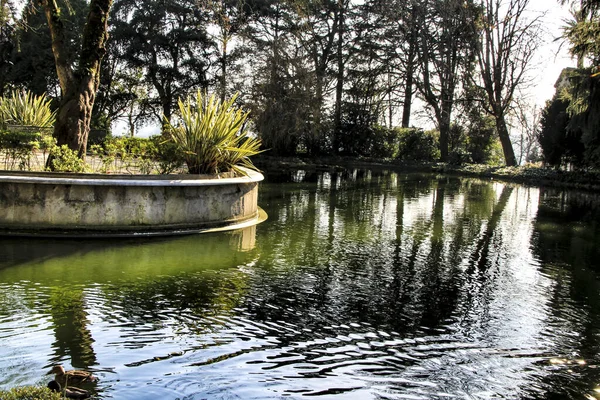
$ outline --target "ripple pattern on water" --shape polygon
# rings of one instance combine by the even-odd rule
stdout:
[[[371,171],[313,173],[306,171],[276,185],[266,185],[261,202],[271,218],[252,233],[243,250],[230,246],[240,238],[218,235],[143,242],[28,245],[19,254],[18,243],[2,244],[19,256],[0,264],[0,386],[38,383],[53,362],[90,370],[101,378],[96,390],[99,398],[132,399],[268,399],[291,398],[347,399],[550,398],[553,394],[570,400],[593,394],[600,380],[600,281],[595,266],[598,233],[583,209],[555,211],[563,203],[536,189],[473,180]]]

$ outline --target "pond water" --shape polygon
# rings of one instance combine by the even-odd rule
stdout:
[[[0,389],[49,381],[45,373],[56,363],[92,371],[101,379],[95,389],[101,399],[264,399],[289,398],[352,399],[445,399],[449,398],[600,399],[600,206],[594,194],[539,189],[490,181],[384,171],[349,170],[342,172],[289,172],[267,175],[266,184],[261,184],[259,204],[268,212],[269,220],[256,227],[237,232],[161,239],[78,241],[3,238],[0,242]]]

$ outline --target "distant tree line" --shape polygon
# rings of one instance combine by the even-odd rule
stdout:
[[[27,89],[36,94],[48,93],[58,107],[85,82],[97,83],[86,107],[92,106],[91,128],[108,129],[117,118],[125,121],[132,136],[141,125],[169,121],[177,108],[177,100],[199,89],[215,92],[221,100],[240,92],[239,102],[251,112],[253,129],[273,155],[324,154],[465,162],[503,162],[512,166],[529,157],[536,134],[543,146],[546,132],[535,127],[528,143],[518,143],[520,157],[515,154],[509,128],[517,120],[520,90],[530,82],[527,73],[540,41],[540,18],[528,11],[530,0],[371,0],[358,3],[350,0],[98,0],[28,0],[19,16],[11,0],[0,0],[0,95],[15,89]],[[557,96],[555,107],[545,109],[542,120],[548,129],[557,129],[556,123],[547,122],[565,105],[565,137],[579,132],[588,160],[595,160],[600,154],[592,145],[598,142],[596,114],[596,66],[600,51],[597,44],[576,42],[585,38],[578,21],[564,30],[574,54],[592,65],[578,68],[569,99]],[[93,9],[110,12],[105,43],[101,30],[96,31],[97,42],[87,35]],[[597,0],[581,0],[579,15],[591,30],[599,31],[597,19]],[[414,127],[412,119],[418,104],[424,105],[436,128],[433,132]],[[82,152],[87,136],[70,133],[79,139],[65,142]],[[544,158],[572,159],[569,151],[553,156],[543,147]],[[96,55],[103,59],[98,70],[90,64]],[[550,147],[564,146],[557,135]],[[84,51],[95,45],[98,51]]]

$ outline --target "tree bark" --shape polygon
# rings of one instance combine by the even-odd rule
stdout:
[[[495,119],[498,133],[503,149],[506,165],[511,166],[518,165],[511,142],[505,118],[505,114],[510,108],[514,101],[515,94],[520,86],[527,83],[526,74],[540,41],[541,24],[538,16],[532,19],[527,18],[527,11],[530,0],[509,0],[505,2],[494,0],[482,0],[483,16],[486,23],[482,25],[481,38],[477,48],[477,52],[481,81],[478,86],[485,90],[487,101],[486,109]]]
[[[517,164],[515,155],[510,138],[507,126],[505,120],[504,115],[496,115],[496,125],[503,151],[505,160],[507,166],[516,166]]]
[[[101,61],[106,51],[105,46],[107,38],[107,24],[109,11],[113,0],[91,0],[90,8],[83,34],[81,51],[76,70],[74,60],[69,59],[63,23],[60,16],[61,12],[55,0],[40,0],[40,4],[43,5],[50,30],[54,57],[62,94],[62,98],[57,114],[54,135],[59,146],[66,144],[70,149],[77,152],[78,157],[85,159],[93,107],[99,83]],[[53,167],[50,157],[48,163],[49,169]]]
[[[411,20],[411,25],[412,25],[410,37],[409,48],[406,65],[406,73],[405,88],[403,109],[402,124],[402,128],[408,128],[410,124],[410,120],[412,107],[412,103],[414,80],[414,76],[415,69],[418,34],[415,27],[415,17],[413,16]],[[416,12],[414,8],[412,9],[413,15]]]
[[[449,121],[444,120],[440,123],[439,130],[440,161],[444,162],[448,162],[449,157],[449,135],[450,125]]]
[[[227,45],[228,41],[227,33],[222,33],[223,37],[222,38],[221,51],[222,49],[222,56],[220,61],[221,63],[220,92],[220,99],[223,104],[226,98],[227,73],[228,53]]]
[[[413,84],[414,76],[413,78],[414,70],[414,52],[412,58],[408,60],[406,71],[406,75],[405,88],[403,108],[402,125],[403,128],[408,128],[410,125],[410,121],[412,106]],[[411,49],[413,49],[413,45],[411,43]],[[411,53],[409,51],[409,58]]]
[[[344,80],[344,61],[343,57],[344,37],[344,26],[345,22],[344,20],[345,0],[338,0],[337,15],[338,19],[337,24],[338,31],[337,52],[336,56],[337,58],[337,68],[338,66],[334,112],[334,119],[333,150],[335,154],[339,153],[342,110],[342,103]]]

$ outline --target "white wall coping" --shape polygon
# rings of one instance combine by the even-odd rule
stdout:
[[[204,175],[200,177],[192,175],[104,175],[82,174],[78,176],[74,174],[66,174],[62,177],[60,173],[0,173],[0,182],[37,184],[58,185],[106,186],[182,186],[187,187],[218,186],[234,184],[254,183],[264,180],[264,176],[259,172],[247,169],[244,169],[247,175],[236,177],[227,177],[221,178],[217,176]]]

